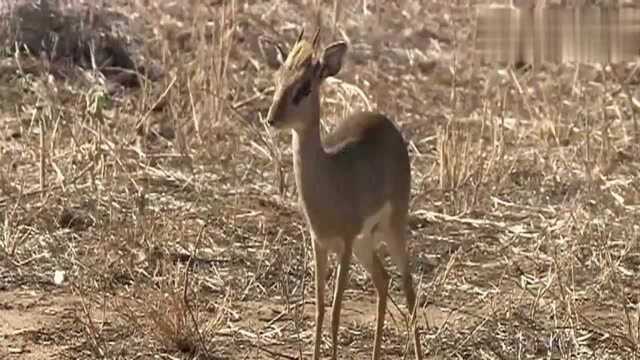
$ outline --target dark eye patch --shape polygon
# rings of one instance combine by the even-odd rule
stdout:
[[[311,90],[311,81],[308,79],[303,82],[301,86],[299,86],[292,100],[294,105],[298,105],[304,98],[310,94]]]

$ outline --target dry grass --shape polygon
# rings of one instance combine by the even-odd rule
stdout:
[[[640,157],[637,105],[632,102],[639,76],[632,66],[596,67],[589,65],[550,66],[537,73],[511,72],[473,62],[473,11],[468,2],[399,0],[386,3],[369,0],[366,14],[360,1],[335,5],[333,1],[229,1],[207,2],[121,2],[113,8],[138,17],[146,57],[158,60],[167,72],[162,80],[119,95],[110,95],[97,73],[82,71],[82,80],[55,80],[44,72],[25,72],[28,57],[13,57],[0,59],[0,302],[2,309],[18,306],[24,317],[31,313],[12,298],[18,290],[28,290],[46,302],[58,297],[72,297],[75,305],[59,313],[54,326],[39,329],[38,336],[0,332],[0,353],[23,359],[39,345],[59,349],[53,358],[123,358],[294,359],[310,357],[313,323],[313,265],[305,226],[297,209],[287,134],[273,134],[259,122],[271,99],[271,74],[258,56],[257,36],[264,33],[289,42],[295,38],[300,23],[313,28],[319,2],[326,34],[323,43],[345,37],[351,46],[345,72],[325,85],[324,114],[328,129],[343,113],[368,107],[394,116],[409,140],[414,174],[411,225],[411,245],[423,308],[418,319],[424,348],[431,358],[513,359],[530,358],[630,359],[640,356]],[[368,358],[373,337],[374,290],[362,268],[356,264],[346,296],[340,340],[343,358]],[[383,343],[385,359],[410,357],[405,326],[392,305]],[[390,293],[397,304],[405,310],[396,280]],[[55,270],[66,272],[62,286],[52,282]]]

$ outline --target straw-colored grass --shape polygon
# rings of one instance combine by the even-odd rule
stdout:
[[[84,69],[66,80],[49,76],[46,71],[28,71],[39,63],[23,55],[0,58],[0,309],[21,318],[5,330],[0,324],[0,355],[56,357],[80,359],[111,358],[297,359],[310,357],[313,327],[313,264],[307,231],[297,206],[287,134],[274,133],[261,124],[272,95],[272,75],[258,54],[257,37],[264,33],[289,44],[303,24],[311,34],[320,13],[324,32],[322,43],[345,38],[351,48],[342,74],[324,85],[323,114],[328,131],[344,114],[357,109],[377,109],[396,119],[410,144],[413,173],[410,240],[421,301],[418,324],[427,358],[458,359],[608,359],[637,358],[640,351],[640,154],[635,85],[639,79],[632,66],[600,67],[589,65],[550,65],[533,74],[474,63],[472,7],[468,1],[368,1],[366,10],[362,2],[229,0],[204,2],[122,1],[110,5],[137,21],[144,57],[158,61],[166,73],[160,81],[144,83],[140,88],[112,94],[98,74]],[[340,358],[368,359],[373,341],[374,289],[362,268],[356,264],[345,297],[340,342]],[[406,326],[398,310],[406,312],[395,273],[390,308],[383,344],[385,359],[411,358]],[[37,329],[15,329],[42,315],[36,304],[55,309]],[[64,271],[62,284],[54,284],[54,271]],[[322,349],[328,357],[331,342],[326,341]],[[33,297],[31,306],[24,305],[24,297]]]

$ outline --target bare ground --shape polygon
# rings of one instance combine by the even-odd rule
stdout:
[[[178,358],[183,359],[309,359],[313,338],[313,264],[308,236],[296,205],[287,134],[271,134],[259,122],[271,99],[271,74],[258,55],[257,36],[264,33],[290,43],[303,23],[311,33],[316,16],[310,1],[235,1],[203,4],[125,2],[112,7],[141,21],[145,55],[161,62],[167,74],[162,81],[118,94],[107,91],[99,75],[86,70],[81,80],[50,78],[42,65],[25,73],[27,58],[7,57],[0,64],[0,230],[0,359]],[[322,2],[323,44],[346,37],[350,45],[349,60],[341,75],[324,86],[325,123],[329,128],[346,112],[364,108],[378,109],[396,119],[410,144],[413,174],[410,244],[422,307],[418,324],[427,359],[636,359],[640,353],[640,180],[636,91],[639,77],[630,63],[602,69],[592,65],[553,65],[534,71],[507,71],[474,61],[473,42],[474,11],[469,2],[399,0],[387,2],[377,18],[373,1],[365,14],[361,1],[341,5],[336,32],[333,26],[333,2]],[[346,294],[340,336],[340,359],[361,359],[370,357],[376,295],[363,269],[355,264]],[[404,299],[394,280],[383,345],[385,359],[413,358],[407,340]],[[323,350],[326,357],[331,352],[326,319]],[[64,272],[62,282],[54,282],[55,271]]]

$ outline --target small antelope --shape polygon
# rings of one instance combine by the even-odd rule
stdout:
[[[313,359],[319,360],[322,328],[324,317],[324,291],[329,250],[338,254],[339,268],[332,308],[331,332],[333,349],[332,360],[337,357],[337,337],[340,319],[341,304],[353,253],[370,274],[377,292],[377,318],[372,360],[380,359],[382,334],[387,302],[389,276],[376,252],[380,240],[386,243],[391,258],[402,274],[402,284],[410,314],[415,314],[415,294],[406,246],[406,231],[409,205],[411,173],[408,152],[402,135],[389,119],[379,113],[363,112],[354,114],[344,121],[322,143],[320,129],[320,87],[326,77],[335,76],[340,70],[347,47],[345,42],[336,42],[325,48],[320,57],[316,58],[319,30],[315,34],[311,44],[303,39],[304,28],[288,54],[274,41],[264,37],[260,38],[260,49],[268,65],[278,70],[275,76],[275,92],[266,120],[269,125],[280,130],[291,129],[295,177],[300,203],[311,233],[315,262],[316,309],[315,339]],[[416,359],[422,359],[421,346],[414,326],[413,340]]]

